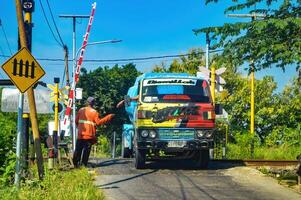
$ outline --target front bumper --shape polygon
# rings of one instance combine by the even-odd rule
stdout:
[[[155,150],[168,150],[179,151],[179,152],[187,150],[196,150],[213,148],[213,140],[203,139],[205,140],[200,139],[202,140],[194,139],[196,140],[192,140],[186,141],[186,145],[182,147],[168,147],[168,142],[172,142],[172,140],[169,141],[165,140],[153,140],[137,141],[137,148],[139,149],[150,150],[148,149]]]

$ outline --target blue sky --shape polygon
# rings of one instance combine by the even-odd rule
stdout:
[[[148,1],[134,0],[105,0],[101,1],[97,1],[97,7],[89,41],[89,42],[113,39],[122,39],[123,43],[88,46],[85,55],[85,59],[109,59],[128,58],[163,55],[186,53],[190,48],[205,47],[205,35],[194,36],[192,29],[197,28],[220,25],[226,22],[235,22],[243,19],[237,19],[229,18],[224,15],[224,9],[227,5],[225,3],[205,5],[204,0],[152,0]],[[36,0],[36,7],[33,17],[34,26],[33,31],[33,45],[32,54],[37,58],[64,58],[63,49],[55,42],[42,14],[41,8],[38,0]],[[49,0],[57,24],[63,40],[69,48],[71,58],[72,54],[72,23],[71,19],[64,19],[57,17],[61,14],[90,14],[91,4],[95,1],[87,0]],[[13,53],[17,51],[17,26],[14,1],[1,0],[2,10],[0,17]],[[294,67],[288,67],[285,74],[279,69],[273,68],[268,70],[264,70],[256,74],[256,78],[261,78],[265,75],[274,75],[280,90],[296,73]],[[63,62],[58,62],[40,61],[40,63],[46,71],[43,81],[50,83],[55,76],[62,77],[64,64]],[[139,70],[144,72],[150,71],[155,64],[159,64],[163,61],[170,62],[170,60],[159,60],[145,61],[134,62]],[[85,33],[87,24],[87,20],[79,20],[76,25],[77,35],[77,48],[81,46],[82,41],[82,37]],[[5,55],[10,55],[2,30],[0,30],[0,54],[2,54],[1,49]],[[95,69],[97,66],[107,64],[112,66],[112,63],[93,64],[84,62],[83,66],[89,70]],[[46,1],[42,0],[48,18],[52,24]],[[5,59],[0,57],[0,63],[4,63]],[[1,75],[5,76],[2,70]]]

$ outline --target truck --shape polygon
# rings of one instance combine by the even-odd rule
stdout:
[[[221,106],[213,103],[208,82],[205,78],[193,76],[185,73],[146,73],[137,77],[133,86],[129,88],[128,92],[124,99],[125,109],[131,123],[123,125],[122,142],[122,151],[123,157],[134,157],[135,168],[140,169],[145,167],[145,163],[147,159],[155,159],[159,160],[162,158],[173,159],[171,158],[193,159],[199,168],[207,168],[209,160],[209,149],[214,147],[214,143],[213,139],[215,124],[215,115],[221,113]]]

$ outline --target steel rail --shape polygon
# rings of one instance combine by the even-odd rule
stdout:
[[[224,163],[235,164],[239,164],[245,166],[291,166],[298,165],[299,161],[297,160],[269,160],[257,159],[259,160],[251,159],[241,159],[243,160],[235,159],[228,160],[224,159],[215,159],[210,161],[210,162],[215,163]]]

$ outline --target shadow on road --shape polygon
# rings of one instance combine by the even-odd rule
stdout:
[[[215,161],[210,161],[207,169],[201,169],[197,167],[194,161],[182,159],[183,160],[155,160],[146,162],[145,167],[144,169],[153,170],[165,170],[163,169],[170,170],[212,170],[227,169],[239,166],[244,166],[246,165],[242,162],[226,162],[214,160]],[[100,160],[93,163],[93,168],[104,167],[116,166],[117,167],[118,165],[131,168],[134,167],[133,160],[134,159],[128,159],[116,158],[118,159]],[[138,171],[142,171],[144,170],[140,170]]]
[[[128,178],[123,179],[116,181],[104,184],[98,185],[96,186],[100,188],[106,187],[104,188],[106,188],[111,185],[127,181],[131,180],[144,176],[154,173],[159,170],[153,170],[148,172],[142,173],[140,173],[136,175],[132,176]]]
[[[131,160],[119,159],[109,159],[111,160],[107,160],[99,162],[94,163],[94,166],[92,167],[104,167],[114,165],[123,165],[128,164],[132,162]]]
[[[159,169],[178,170],[213,170],[226,169],[235,167],[240,166],[244,166],[244,164],[242,163],[227,163],[215,161],[209,162],[208,168],[206,169],[201,169],[197,167],[194,161],[188,160],[162,160],[158,161],[154,161],[146,163],[145,169]]]

